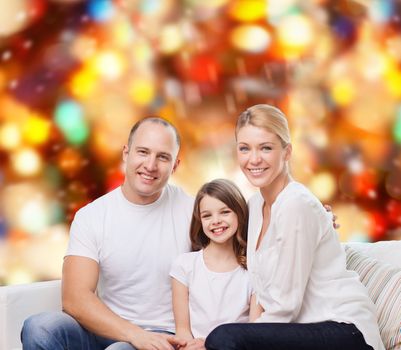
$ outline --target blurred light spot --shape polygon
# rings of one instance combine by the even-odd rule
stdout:
[[[55,120],[56,124],[60,129],[63,133],[66,139],[72,144],[78,145],[84,143],[87,139],[89,134],[89,130],[87,125],[84,119],[82,109],[80,105],[74,101],[70,100],[65,100],[57,105],[55,112]]]
[[[148,78],[138,78],[133,80],[130,86],[129,91],[132,101],[136,104],[140,106],[146,105],[151,103],[155,97],[156,92],[153,79]]]
[[[48,225],[50,221],[49,213],[45,203],[42,199],[28,199],[20,210],[18,214],[19,227],[32,234],[40,234]]]
[[[7,122],[0,126],[0,147],[6,150],[13,150],[20,146],[22,137],[21,132],[17,124],[11,122]]]
[[[302,15],[290,15],[292,16],[285,17],[279,22],[277,30],[277,39],[283,49],[282,53],[284,57],[296,57],[304,53],[312,42],[314,38],[313,31],[309,18]]]
[[[332,85],[331,88],[331,95],[333,100],[340,106],[345,106],[351,103],[355,97],[355,89],[354,84],[352,80],[348,78],[337,79]]]
[[[51,122],[47,119],[41,116],[35,115],[30,115],[24,124],[23,131],[23,135],[25,140],[29,143],[33,145],[39,145],[44,143],[48,140],[51,126]]]
[[[1,6],[0,15],[0,37],[6,37],[16,33],[23,29],[29,22],[29,18],[27,14],[28,9],[29,1],[25,0],[19,0],[5,1],[3,0],[0,5]]]
[[[393,135],[396,143],[401,144],[401,106],[400,106],[397,111],[394,125],[393,130]]]
[[[76,97],[81,98],[86,98],[92,95],[96,88],[98,82],[96,73],[92,69],[85,67],[74,74],[70,82],[70,87],[71,91]]]
[[[102,22],[110,20],[113,16],[115,12],[115,10],[113,4],[111,0],[89,0],[88,3],[88,13],[95,21]]]
[[[230,38],[233,46],[241,50],[246,51],[253,53],[259,53],[265,51],[271,42],[271,38],[269,32],[265,29],[260,26],[256,25],[242,25],[235,28],[231,33]]]
[[[80,153],[75,149],[68,147],[59,153],[57,160],[57,163],[59,167],[62,171],[67,177],[72,177],[76,175],[81,168],[82,166],[82,159]]]
[[[246,22],[250,22],[259,20],[267,18],[267,1],[263,0],[234,0],[229,3],[229,15],[233,18],[239,21]]]
[[[354,204],[337,204],[332,207],[333,212],[341,219],[341,226],[337,231],[339,234],[340,241],[344,242],[349,241],[352,237],[361,236],[365,236],[369,231],[371,222],[370,221],[368,213]]]
[[[334,177],[331,173],[327,172],[322,172],[312,177],[312,178],[308,185],[309,189],[322,201],[330,201],[334,195],[336,191],[336,181]]]
[[[368,7],[369,13],[370,18],[375,22],[380,23],[384,23],[388,21],[391,17],[393,13],[394,9],[394,5],[393,1],[389,0],[385,1],[381,0],[370,0],[370,1],[366,3]]]
[[[36,278],[32,273],[27,270],[25,266],[16,266],[18,267],[14,267],[10,268],[7,272],[7,275],[5,281],[6,281],[6,285],[10,285],[27,284],[34,282]]]
[[[81,61],[84,61],[88,59],[95,54],[97,46],[97,42],[96,39],[90,36],[83,35],[79,35],[74,41],[71,48],[71,52],[73,56]]]
[[[120,77],[124,71],[126,66],[126,62],[122,55],[121,55],[116,52],[112,51],[108,51],[100,54],[95,58],[94,62],[94,66],[97,72],[102,76],[107,79],[114,80]]]
[[[28,148],[25,148],[18,150],[12,154],[11,160],[13,169],[20,175],[25,176],[32,176],[38,174],[42,168],[42,160],[40,156],[34,149]]]
[[[163,27],[161,32],[159,48],[162,53],[167,54],[171,54],[177,52],[181,48],[184,43],[183,35],[182,31],[180,27],[174,24],[170,24]]]

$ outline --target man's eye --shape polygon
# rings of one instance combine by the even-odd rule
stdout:
[[[160,160],[165,161],[169,161],[169,157],[164,155],[160,155],[159,158]]]

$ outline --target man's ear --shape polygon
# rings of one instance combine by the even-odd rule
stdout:
[[[174,173],[179,165],[180,163],[180,159],[177,158],[175,161],[172,171],[172,173]]]
[[[128,145],[124,145],[122,152],[122,158],[124,162],[126,162],[128,155],[129,151],[129,147]]]

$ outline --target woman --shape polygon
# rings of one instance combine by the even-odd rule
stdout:
[[[324,350],[334,349],[351,350],[384,349],[380,336],[375,315],[375,309],[356,273],[346,270],[345,256],[332,225],[331,217],[309,190],[291,178],[288,165],[292,150],[287,122],[283,113],[277,108],[267,105],[255,105],[240,115],[236,127],[237,155],[240,167],[252,185],[258,187],[260,191],[249,200],[250,209],[247,251],[248,267],[259,305],[265,310],[255,323],[222,325],[215,329],[206,339],[206,348],[212,350],[249,349]]]

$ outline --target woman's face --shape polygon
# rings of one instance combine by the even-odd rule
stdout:
[[[291,145],[283,147],[279,137],[275,134],[270,132],[263,128],[250,125],[246,125],[240,129],[237,134],[237,155],[240,167],[243,172],[253,186],[263,188],[272,184],[277,177],[287,171],[285,166],[291,155]]]

